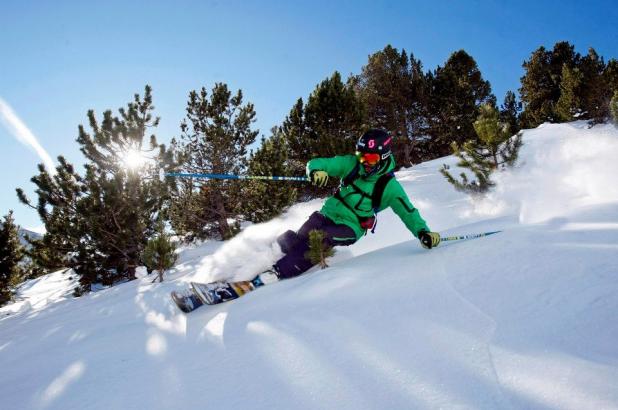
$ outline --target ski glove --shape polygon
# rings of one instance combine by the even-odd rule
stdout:
[[[329,177],[328,176],[327,172],[320,170],[312,170],[310,176],[312,184],[317,186],[320,187],[325,187],[328,182]]]
[[[421,231],[418,236],[422,246],[427,249],[430,249],[437,246],[440,242],[441,238],[439,233],[433,232]]]

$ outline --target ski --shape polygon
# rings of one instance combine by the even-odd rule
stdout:
[[[190,282],[190,287],[182,291],[175,291],[171,292],[171,297],[182,312],[189,313],[205,304],[208,305],[214,305],[233,300],[264,285],[259,275],[251,281],[240,281],[232,282],[220,281],[208,283],[204,283]]]
[[[200,298],[196,295],[192,288],[191,288],[180,291],[171,291],[171,298],[182,312],[188,313],[198,308],[204,304]]]
[[[254,290],[259,287],[264,285],[259,276],[250,281],[243,281],[229,282],[221,281],[209,283],[201,283],[191,282],[191,286],[196,295],[199,297],[204,304],[213,305],[222,303],[239,298],[241,296]]]

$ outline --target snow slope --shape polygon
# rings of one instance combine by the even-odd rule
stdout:
[[[5,409],[146,409],[193,408],[250,409],[618,409],[618,185],[614,182],[618,169],[618,131],[608,125],[587,129],[584,123],[542,126],[525,132],[520,168],[500,174],[498,188],[485,200],[476,204],[451,188],[437,171],[443,162],[455,164],[453,157],[431,161],[401,172],[397,176],[433,230],[449,235],[503,229],[502,233],[485,238],[441,245],[430,252],[422,249],[390,210],[380,215],[377,233],[348,248],[341,248],[329,267],[271,285],[227,304],[203,308],[187,316],[179,313],[167,294],[194,279],[248,278],[280,254],[272,240],[288,227],[297,228],[310,213],[320,207],[320,200],[295,206],[280,219],[246,228],[241,235],[223,244],[210,242],[183,250],[179,264],[164,284],[152,283],[150,276],[77,299],[59,297],[44,303],[0,308],[0,396]],[[70,282],[59,282],[57,296],[69,290]]]

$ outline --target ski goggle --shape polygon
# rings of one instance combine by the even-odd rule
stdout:
[[[358,159],[361,164],[365,164],[366,163],[372,166],[376,164],[380,161],[381,156],[377,153],[362,153],[358,151],[357,150],[356,155]]]

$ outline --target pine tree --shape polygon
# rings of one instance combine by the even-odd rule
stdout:
[[[275,181],[250,180],[243,186],[241,203],[243,208],[242,214],[249,220],[253,222],[264,222],[278,215],[296,200],[297,190],[302,183]],[[250,156],[248,168],[249,175],[271,175],[292,176],[288,164],[288,149],[279,129],[275,126],[272,131],[272,136],[268,139],[262,138],[261,144],[258,150]]]
[[[299,98],[284,120],[278,131],[283,137],[289,149],[288,157],[291,169],[295,172],[302,173],[306,165],[306,161],[312,157],[312,147],[307,142],[308,138],[308,132],[305,121],[305,106],[302,98]]]
[[[611,100],[610,105],[610,111],[613,122],[617,127],[618,125],[618,90],[616,90]]]
[[[157,270],[158,274],[159,282],[163,282],[163,278],[164,272],[172,267],[177,260],[178,254],[175,252],[176,246],[169,235],[165,232],[163,223],[160,221],[158,226],[157,233],[149,239],[142,254],[142,259],[147,267],[152,270]]]
[[[12,289],[22,278],[22,270],[19,264],[24,255],[23,247],[19,241],[18,228],[14,222],[13,211],[9,211],[0,227],[0,306],[10,301],[12,294]]]
[[[113,116],[111,111],[106,111],[100,124],[96,119],[93,111],[88,112],[91,132],[80,126],[77,140],[86,159],[84,177],[77,174],[72,166],[60,156],[56,174],[52,176],[40,165],[39,174],[31,180],[37,185],[38,203],[36,207],[47,231],[37,250],[42,260],[56,251],[80,277],[81,287],[77,293],[88,292],[93,283],[98,282],[110,285],[122,278],[133,279],[148,237],[154,232],[158,215],[163,211],[169,195],[166,181],[159,181],[159,173],[171,165],[171,158],[164,146],[157,144],[155,135],[146,136],[150,128],[156,127],[159,121],[152,116],[153,106],[150,86],[146,86],[143,99],[137,94],[126,109],[121,108],[119,117]],[[31,206],[23,191],[17,190],[21,201]],[[58,264],[58,259],[48,258],[50,264]]]
[[[85,166],[84,186],[88,194],[79,202],[88,219],[87,224],[89,234],[92,239],[92,250],[97,251],[89,259],[98,266],[99,274],[110,283],[125,276],[130,280],[135,278],[135,270],[141,261],[140,256],[148,239],[155,231],[158,217],[169,197],[167,183],[159,180],[159,174],[171,165],[171,158],[164,145],[158,144],[155,135],[147,135],[160,121],[151,114],[154,110],[150,86],[146,86],[143,100],[137,93],[126,109],[119,108],[120,117],[113,116],[111,111],[104,112],[102,122],[98,123],[92,110],[88,114],[91,133],[86,132],[84,127],[80,126],[77,142],[81,145],[81,151],[89,161]]]
[[[574,46],[567,42],[557,42],[550,52],[541,46],[531,54],[531,58],[523,63],[525,73],[521,80],[520,93],[524,108],[522,115],[522,126],[526,128],[533,128],[544,122],[552,122],[557,121],[556,106],[561,94],[560,85],[562,81],[562,75],[564,64],[571,70],[577,66],[581,56],[574,51]]]
[[[429,149],[433,158],[447,155],[453,142],[460,144],[468,140],[476,139],[473,124],[479,112],[480,105],[487,102],[494,102],[495,98],[491,92],[491,86],[489,82],[484,80],[480,71],[474,59],[464,51],[460,50],[452,54],[444,66],[436,69],[428,78],[431,88],[428,106],[428,135],[430,136]]]
[[[592,46],[588,51],[588,54],[579,61],[578,69],[581,74],[581,83],[578,92],[582,107],[582,119],[589,119],[593,123],[601,123],[607,120],[609,116],[607,101],[611,95],[611,90],[605,82],[604,73],[606,66],[602,57],[599,56]]]
[[[587,56],[582,56],[574,51],[574,47],[567,42],[557,42],[551,52],[541,47],[532,54],[530,60],[524,62],[525,75],[521,79],[520,94],[525,107],[521,117],[522,126],[529,128],[535,127],[544,122],[569,121],[575,118],[590,120],[591,124],[606,122],[610,118],[609,103],[614,90],[618,88],[618,62],[612,59],[606,64],[593,48],[589,48]]]
[[[580,97],[583,75],[577,67],[571,68],[566,64],[565,64],[562,71],[560,87],[561,94],[557,102],[555,110],[557,118],[562,121],[572,121],[583,113],[582,103]]]
[[[45,235],[41,238],[37,239],[27,239],[29,247],[25,251],[26,255],[30,261],[27,266],[26,279],[33,279],[50,272],[58,270],[64,267],[68,266],[65,255],[56,252],[62,247],[52,241],[60,239],[56,236],[52,235]]]
[[[363,106],[352,87],[344,84],[339,73],[335,72],[332,76],[321,82],[311,94],[304,109],[305,118],[306,142],[310,143],[312,157],[323,157],[348,154],[354,146],[363,126],[364,114]]]
[[[516,133],[521,129],[519,123],[519,114],[522,107],[521,102],[518,102],[514,92],[510,91],[507,91],[504,100],[503,104],[501,105],[499,118],[501,122],[507,124],[509,128],[509,133],[514,134]]]
[[[31,178],[37,189],[38,202],[36,206],[32,205],[22,189],[18,188],[17,193],[19,200],[26,205],[36,210],[45,227],[46,232],[40,240],[32,241],[29,256],[32,261],[32,275],[37,276],[64,267],[75,267],[79,264],[77,255],[81,253],[88,254],[91,244],[87,229],[87,217],[79,201],[87,194],[82,177],[76,173],[74,167],[64,157],[59,156],[55,174],[52,176],[42,164],[38,165],[39,174]]]
[[[614,59],[610,59],[604,69],[601,79],[601,86],[602,92],[599,103],[600,107],[598,116],[592,120],[596,123],[607,121],[611,121],[615,118],[612,111],[612,100],[618,90],[618,60]]]
[[[448,166],[444,165],[441,172],[445,177],[457,190],[473,194],[483,194],[494,185],[490,178],[493,171],[501,168],[513,166],[517,159],[519,150],[522,144],[521,134],[511,137],[507,124],[499,122],[499,111],[490,104],[484,104],[481,108],[479,117],[474,124],[474,128],[478,136],[478,140],[469,140],[461,147],[455,142],[452,146],[454,154],[460,159],[457,166],[469,169],[477,179],[470,181],[465,173],[461,173],[461,180],[458,180],[450,174]]]
[[[608,62],[604,70],[603,75],[603,83],[605,87],[609,92],[610,98],[614,92],[618,90],[618,60],[614,59],[608,60]]]
[[[187,108],[187,116],[181,125],[182,135],[177,154],[181,161],[180,167],[183,171],[193,173],[242,174],[247,169],[247,147],[256,140],[258,133],[251,128],[255,120],[254,104],[248,103],[243,105],[243,96],[240,90],[233,96],[226,84],[218,83],[213,88],[210,96],[205,88],[190,93]],[[231,237],[238,231],[241,208],[240,195],[242,186],[235,181],[223,180],[208,180],[197,183],[182,183],[178,192],[174,197],[174,204],[170,211],[172,226],[178,234],[189,233],[193,236],[203,238],[215,235],[222,239]],[[191,208],[180,208],[178,204],[187,204],[187,198],[191,199]],[[232,218],[237,223],[229,223]]]
[[[311,261],[315,265],[319,265],[323,269],[328,267],[326,260],[328,258],[334,256],[335,252],[333,247],[325,243],[325,235],[324,231],[318,230],[311,230],[309,233],[309,249],[304,257]]]
[[[421,161],[420,145],[425,123],[423,110],[426,93],[426,81],[420,60],[416,60],[413,55],[408,56],[405,50],[399,51],[388,44],[384,49],[369,56],[368,62],[362,69],[361,74],[353,78],[353,83],[367,110],[368,122],[371,126],[385,129],[398,136],[394,142],[393,151],[397,159],[402,166],[408,166]]]
[[[529,60],[523,62],[523,66],[525,73],[521,80],[521,87],[519,90],[524,108],[522,115],[523,127],[532,128],[551,118],[553,110],[551,96],[553,83],[551,74],[549,70],[549,65],[550,53],[542,46],[533,52]]]
[[[344,84],[339,73],[335,72],[332,76],[322,81],[310,95],[305,105],[301,98],[296,103],[278,131],[289,148],[288,166],[293,175],[304,175],[306,162],[314,157],[327,157],[352,153],[357,139],[362,132],[365,117],[363,104],[358,97],[351,82]],[[327,187],[320,189],[306,185],[298,188],[298,198],[305,199],[322,196],[331,192],[335,181]]]

